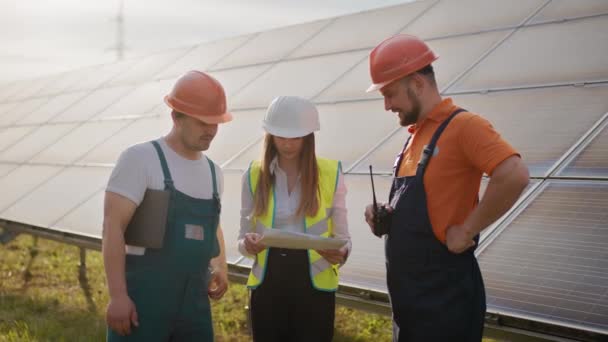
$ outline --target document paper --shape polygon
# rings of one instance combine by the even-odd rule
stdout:
[[[347,243],[347,240],[343,239],[321,237],[316,235],[301,233],[283,231],[278,229],[271,229],[265,231],[261,241],[263,243],[268,247],[274,247],[296,249],[315,249],[319,250],[332,249],[339,249]]]

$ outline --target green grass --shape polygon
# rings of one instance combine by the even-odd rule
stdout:
[[[87,251],[87,261],[86,278],[79,277],[79,249],[74,246],[36,238],[28,235],[21,235],[6,245],[0,245],[0,342],[69,341],[105,341],[104,313],[108,301],[101,253],[94,251]],[[246,320],[247,291],[244,286],[232,283],[230,289],[222,300],[213,302],[213,315],[216,341],[250,341]],[[334,341],[371,341],[378,342],[391,341],[391,321],[388,317],[338,306],[336,313],[336,327]],[[492,342],[489,338],[484,342]]]
[[[79,249],[73,246],[36,238],[26,235],[21,235],[7,245],[0,245],[0,342],[45,341],[105,341],[105,331],[104,314],[108,299],[107,295],[101,253],[94,251],[87,251],[87,267],[86,278],[79,278]],[[225,297],[219,301],[213,302],[214,327],[218,341],[250,341],[246,319],[247,292],[244,286],[233,283]],[[391,326],[389,317],[376,315],[339,306],[336,315],[336,341],[374,341],[379,342],[391,340]]]

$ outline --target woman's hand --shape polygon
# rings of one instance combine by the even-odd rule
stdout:
[[[256,233],[246,233],[245,236],[244,240],[245,248],[249,254],[254,255],[256,255],[265,249],[267,247],[259,240],[263,239],[261,235]]]
[[[317,254],[318,253],[329,262],[332,264],[342,264],[345,262],[347,254],[347,247],[345,246],[339,249],[327,250],[316,250]]]

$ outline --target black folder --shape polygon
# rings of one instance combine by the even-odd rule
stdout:
[[[143,200],[137,208],[127,228],[124,236],[126,244],[136,246],[151,248],[161,248],[163,244],[166,227],[171,192],[166,190],[157,190],[147,189],[144,196]]]

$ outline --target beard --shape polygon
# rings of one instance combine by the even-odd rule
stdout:
[[[416,123],[420,115],[421,109],[421,104],[419,99],[411,89],[407,90],[408,99],[411,104],[411,111],[399,111],[400,126],[406,127]]]

